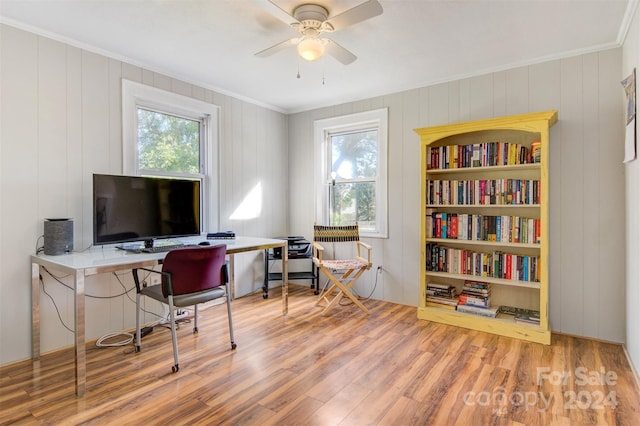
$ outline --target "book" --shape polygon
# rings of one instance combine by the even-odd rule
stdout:
[[[523,323],[533,324],[540,325],[540,313],[537,311],[531,311],[527,310],[526,312],[520,312],[515,314],[514,318],[516,322]]]
[[[449,234],[447,238],[457,239],[458,237],[458,215],[456,214],[451,214],[450,217],[450,221]]]
[[[499,309],[499,312],[502,313],[514,316],[514,320],[518,323],[523,323],[539,325],[540,323],[540,312],[536,310],[506,306],[502,305]]]
[[[448,298],[431,296],[427,296],[426,299],[427,302],[437,303],[446,305],[455,306],[457,305],[457,300],[454,298]]]
[[[472,294],[480,296],[484,296],[486,297],[490,295],[490,290],[488,289],[472,288],[464,287],[464,293],[468,294]]]
[[[427,286],[427,288],[431,287],[432,288],[436,288],[440,289],[447,290],[453,287],[454,289],[455,287],[448,285],[444,284],[432,283],[428,283]]]
[[[468,305],[482,307],[486,308],[489,307],[489,296],[483,296],[466,293],[463,289],[463,291],[458,297],[458,305]]]
[[[434,237],[433,233],[434,225],[433,226],[434,218],[434,214],[427,214],[425,218],[425,224],[426,238],[432,238]]]
[[[499,307],[485,307],[487,308],[465,305],[458,305],[456,309],[459,312],[467,313],[486,317],[493,318],[497,317],[499,311]]]
[[[519,316],[515,316],[514,319],[516,323],[525,324],[536,325],[540,325],[540,321],[539,316],[537,319],[533,318],[524,317],[524,318]]]
[[[456,305],[453,305],[440,303],[429,301],[427,301],[426,304],[427,307],[434,307],[439,308],[452,310],[456,310]]]
[[[448,217],[447,213],[442,213],[441,216],[441,238],[447,238],[447,235]]]
[[[535,141],[531,143],[531,152],[530,154],[532,163],[540,163],[541,159],[541,142],[539,141]]]
[[[448,291],[444,290],[434,289],[427,288],[426,293],[427,296],[443,297],[450,298],[455,297],[455,290],[453,291]]]
[[[443,305],[453,306],[454,310],[458,302],[457,293],[456,287],[452,285],[433,283],[428,283],[426,289],[426,299],[427,303],[435,303]]]

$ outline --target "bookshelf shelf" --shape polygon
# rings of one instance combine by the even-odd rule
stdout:
[[[525,288],[540,289],[540,283],[527,281],[503,279],[499,278],[479,276],[463,274],[456,274],[443,272],[427,271],[425,276],[428,278],[441,278],[461,280],[485,282],[488,283],[501,285]]]
[[[538,171],[540,168],[540,163],[531,163],[527,164],[495,166],[475,167],[460,167],[445,169],[434,169],[436,168],[427,169],[427,172],[432,175],[461,174],[475,174],[473,173],[483,174],[495,172],[499,172],[504,173],[530,171],[528,170]]]
[[[501,204],[503,205],[495,204],[427,204],[426,207],[430,209],[444,209],[448,208],[465,209],[507,209],[505,210],[514,209],[520,209],[525,208],[537,210],[542,206],[539,204]]]
[[[418,318],[545,344],[550,344],[550,331],[548,315],[548,165],[549,129],[557,120],[557,111],[542,112],[415,129],[421,140],[422,178],[421,204],[424,216],[421,225],[421,298],[417,313]],[[495,318],[456,310],[437,303],[438,285],[460,294],[463,288],[468,291],[469,282],[484,283],[484,301],[492,307],[507,306],[539,312],[539,325],[516,322],[513,316],[502,314]],[[518,200],[519,204],[479,204],[483,201]],[[489,277],[458,273],[485,270]],[[526,280],[498,278],[493,276],[524,278]]]
[[[418,312],[418,318],[479,331],[486,332],[543,344],[549,344],[549,333],[544,330],[540,327],[533,325],[515,322],[514,318],[510,316],[500,316],[496,318],[487,318],[476,315],[464,313],[446,309],[433,307],[423,307]]]
[[[528,250],[540,250],[540,244],[526,243],[499,242],[470,240],[434,238],[425,238],[426,242],[456,246],[473,247],[475,246],[480,247],[486,247],[492,250],[501,249]]]

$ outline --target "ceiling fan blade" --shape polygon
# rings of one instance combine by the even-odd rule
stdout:
[[[378,0],[369,0],[328,19],[327,22],[336,30],[337,30],[356,23],[361,22],[379,15],[383,13],[383,9]]]
[[[326,52],[333,57],[343,64],[347,65],[355,61],[357,58],[354,54],[334,41],[330,39],[326,39],[327,43],[325,47]]]
[[[288,25],[294,24],[299,22],[295,17],[278,6],[277,4],[270,0],[264,1],[264,7],[273,15]]]
[[[286,40],[282,42],[263,50],[259,52],[255,53],[255,56],[260,57],[267,57],[272,55],[290,46],[296,45],[299,41],[299,38],[291,38],[293,39]]]

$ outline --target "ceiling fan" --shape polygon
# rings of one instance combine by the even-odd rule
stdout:
[[[381,14],[383,10],[378,0],[368,0],[335,16],[329,16],[329,12],[325,7],[315,4],[303,4],[296,7],[291,15],[281,8],[271,0],[267,0],[266,4],[269,8],[272,14],[295,29],[301,35],[282,42],[256,53],[255,56],[262,57],[267,57],[290,46],[296,46],[300,56],[307,61],[313,61],[321,57],[325,51],[340,62],[346,65],[351,63],[358,58],[348,50],[329,38],[321,38],[322,33],[330,33],[351,25],[361,22]]]

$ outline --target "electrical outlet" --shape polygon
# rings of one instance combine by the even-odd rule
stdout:
[[[381,273],[383,268],[382,269],[382,265],[378,265],[377,268],[377,272],[380,273]]]

